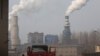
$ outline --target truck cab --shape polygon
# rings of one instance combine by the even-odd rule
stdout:
[[[55,55],[56,51],[56,48],[54,47],[49,47],[46,45],[32,45],[32,46],[27,48],[27,55],[30,56],[55,56],[56,54]]]

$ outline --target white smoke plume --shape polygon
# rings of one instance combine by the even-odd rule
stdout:
[[[17,4],[16,4],[12,7],[12,11],[10,12],[9,13],[9,29],[8,29],[10,32],[11,24],[14,24],[11,22],[12,16],[13,16],[17,15],[19,12],[25,10],[23,11],[27,10],[25,11],[30,10],[34,11],[37,10],[41,8],[43,3],[45,0],[19,0],[21,1]]]
[[[43,1],[44,0],[20,0],[19,4],[17,4],[12,7],[12,11],[9,13],[14,15],[21,11],[27,9],[31,9],[35,10],[41,7],[41,5]]]
[[[87,5],[85,4],[89,1],[87,0],[73,0],[71,4],[68,8],[65,13],[65,16],[68,16],[69,15],[73,12],[80,9],[85,5]]]

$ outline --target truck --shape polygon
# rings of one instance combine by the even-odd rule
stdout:
[[[47,45],[34,45],[27,47],[27,56],[56,56],[56,48],[55,47],[51,47]]]

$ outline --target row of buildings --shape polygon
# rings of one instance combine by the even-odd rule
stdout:
[[[46,45],[53,44],[78,44],[78,41],[73,39],[68,39],[70,40],[65,39],[66,38],[62,36],[60,38],[58,35],[54,35],[50,34],[44,35],[44,33],[35,32],[33,33],[29,32],[31,33],[28,33],[28,43],[31,44],[48,44]],[[67,41],[65,42],[64,40],[65,40]]]
[[[64,26],[64,29],[62,34],[62,36],[58,37],[58,35],[51,35],[51,34],[49,34],[44,36],[44,34],[43,33],[38,33],[38,32],[30,33],[28,34],[28,43],[30,43],[30,44],[46,44],[52,46],[52,47],[56,47],[56,56],[82,56],[82,54],[84,54],[84,53],[95,53],[95,52],[100,52],[100,46],[95,45],[95,42],[96,40],[92,38],[94,36],[94,38],[96,38],[96,36],[94,36],[95,35],[95,33],[91,34],[94,35],[92,37],[90,37],[90,39],[86,38],[88,37],[87,34],[84,35],[83,34],[80,34],[83,35],[83,36],[81,36],[78,38],[78,36],[76,36],[76,38],[78,38],[78,39],[75,39],[75,36],[71,33],[71,31],[70,31],[70,23],[69,23],[69,17],[68,16],[65,17],[65,26]],[[91,45],[87,45],[89,43],[87,42],[88,39],[90,41],[90,39],[92,39],[95,40],[95,41],[91,41],[92,44],[94,44],[92,47]],[[61,40],[62,42],[60,42]],[[59,38],[62,38],[62,39]],[[80,37],[82,37],[80,38]],[[73,38],[74,37],[74,38]]]
[[[62,34],[63,35],[59,37],[58,35],[54,35],[50,34],[44,35],[44,33],[34,32],[33,34],[32,32],[28,33],[28,43],[26,44],[21,45],[16,49],[17,53],[21,53],[19,54],[26,53],[24,52],[28,50],[26,50],[28,46],[40,44],[38,45],[47,45],[53,47],[57,48],[56,49],[56,56],[81,56],[83,52],[84,53],[89,52],[89,53],[93,51],[94,52],[100,52],[100,45],[99,47],[95,45],[95,42],[97,41],[91,41],[92,45],[93,43],[93,47],[90,45],[86,45],[88,44],[87,39],[88,41],[87,36],[87,34],[83,35],[82,33],[81,36],[80,41],[77,40],[71,37],[76,37],[74,36],[73,35],[70,30],[70,27],[69,18],[67,15],[65,18],[65,24],[64,29]],[[93,35],[95,33],[91,34],[95,37],[94,38],[96,37]],[[92,39],[91,37],[89,40]],[[76,38],[78,37],[77,35]],[[10,41],[9,43],[11,43]]]
[[[41,33],[35,32],[33,33],[29,33],[28,36],[28,43],[31,44],[56,44],[60,41],[58,41],[58,36],[57,35],[53,35],[49,34],[44,36],[44,33]]]
[[[70,25],[69,21],[69,17],[67,15],[65,18],[65,24],[64,29],[62,34],[63,35],[59,37],[58,35],[54,35],[50,34],[44,35],[44,33],[40,33],[36,32],[32,33],[30,32],[28,35],[28,43],[33,45],[37,44],[36,45],[38,44],[45,45],[45,44],[51,47],[55,47],[56,49],[56,56],[80,56],[81,52],[81,48],[80,45],[78,45],[77,41],[73,39],[71,39]]]
[[[57,35],[48,34],[44,36],[44,33],[37,33],[39,32],[29,33],[28,36],[28,43],[35,44],[62,44],[66,45],[67,43],[67,45],[72,44],[77,44],[77,41],[72,39],[71,38],[71,33],[70,28],[69,17],[67,16],[65,16],[65,22],[64,29],[62,33],[62,36],[61,37],[57,37],[59,36]],[[61,43],[59,42],[62,41]],[[61,38],[61,39],[60,40],[60,38]]]

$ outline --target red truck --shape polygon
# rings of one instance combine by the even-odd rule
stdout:
[[[27,48],[27,56],[56,56],[56,48],[54,47],[48,47],[48,45],[34,45],[32,46]]]

